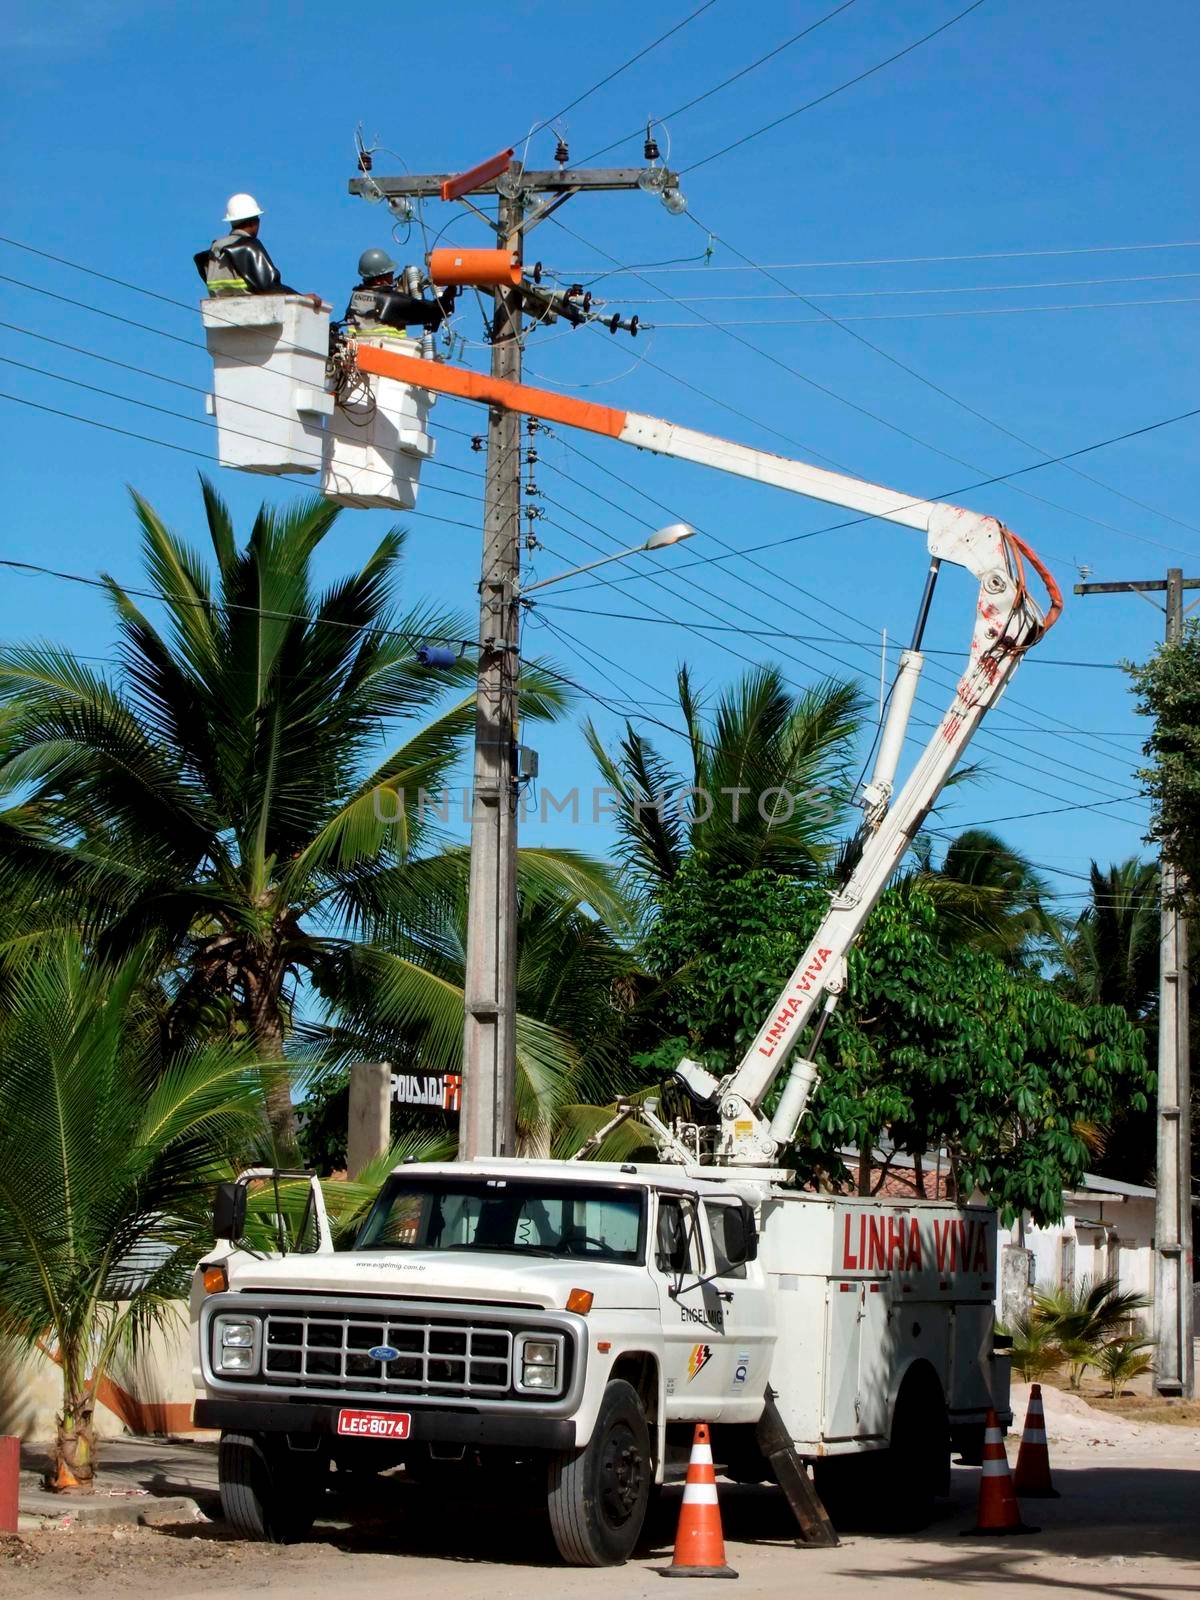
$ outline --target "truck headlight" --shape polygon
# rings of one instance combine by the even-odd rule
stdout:
[[[516,1388],[525,1392],[558,1393],[562,1387],[563,1375],[563,1341],[561,1337],[526,1335],[518,1339],[516,1354]]]
[[[258,1370],[259,1360],[260,1323],[258,1319],[235,1315],[222,1315],[214,1321],[214,1370],[219,1373],[251,1374]]]

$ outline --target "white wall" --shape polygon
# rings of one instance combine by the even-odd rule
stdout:
[[[1087,1276],[1092,1281],[1112,1275],[1115,1264],[1120,1289],[1152,1298],[1154,1282],[1153,1238],[1155,1201],[1149,1196],[1116,1196],[1085,1192],[1064,1195],[1064,1222],[1043,1228],[1026,1221],[1023,1244],[1034,1253],[1036,1288],[1053,1289],[1063,1282],[1065,1265],[1073,1248],[1073,1273],[1076,1286]],[[1001,1242],[1021,1243],[1020,1227],[1015,1222],[1008,1230],[1001,1228]]]

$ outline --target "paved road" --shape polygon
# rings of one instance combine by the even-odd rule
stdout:
[[[1115,1600],[1171,1600],[1200,1591],[1200,1474],[1194,1457],[1170,1455],[1128,1466],[1080,1449],[1054,1463],[1061,1500],[1027,1504],[1027,1518],[1041,1524],[1041,1534],[989,1543],[959,1534],[972,1524],[978,1472],[955,1468],[952,1500],[933,1527],[920,1536],[891,1540],[848,1531],[840,1549],[825,1551],[796,1550],[787,1513],[775,1491],[721,1486],[729,1559],[740,1572],[742,1590],[767,1600],[798,1600],[811,1594],[835,1600],[876,1600],[980,1591],[991,1600],[1034,1600],[1098,1595]],[[639,1558],[620,1571],[567,1570],[557,1563],[534,1507],[416,1498],[409,1490],[400,1515],[383,1523],[319,1529],[317,1542],[281,1551],[230,1543],[216,1523],[145,1532],[38,1535],[44,1554],[26,1566],[0,1566],[0,1587],[7,1600],[48,1600],[68,1588],[77,1595],[171,1596],[171,1600],[239,1600],[252,1590],[293,1600],[380,1600],[436,1592],[439,1600],[561,1600],[666,1595],[656,1571],[668,1562],[679,1491],[669,1491]],[[697,1579],[702,1592],[733,1596],[734,1586]],[[96,1553],[80,1546],[66,1567],[69,1548],[81,1540],[96,1541]]]

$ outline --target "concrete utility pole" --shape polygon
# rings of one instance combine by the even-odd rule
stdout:
[[[480,589],[480,618],[467,942],[460,1159],[516,1155],[515,1080],[519,674],[521,463],[520,421],[517,413],[496,408],[490,412],[484,498],[484,534]],[[396,197],[458,199],[488,222],[468,196],[497,195],[496,243],[522,260],[527,232],[578,192],[635,190],[643,185],[644,168],[526,170],[511,160],[500,169],[494,160],[474,173],[352,178],[350,193],[388,199]],[[491,329],[491,376],[519,383],[522,363],[522,295],[520,289],[496,288]],[[659,168],[659,190],[677,185],[677,175]]]
[[[1161,854],[1160,1003],[1158,1057],[1154,1331],[1154,1383],[1159,1395],[1192,1398],[1195,1392],[1192,1279],[1193,1247],[1190,1144],[1189,984],[1187,919],[1175,904],[1180,885],[1177,869],[1165,849]],[[1076,584],[1074,593],[1165,593],[1166,643],[1177,643],[1183,635],[1183,590],[1200,588],[1200,578],[1185,579],[1180,568],[1169,569],[1166,580]]]

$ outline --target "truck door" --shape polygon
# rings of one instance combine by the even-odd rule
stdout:
[[[744,1208],[739,1199],[704,1198],[703,1213],[707,1227],[711,1276],[724,1310],[724,1336],[720,1350],[714,1352],[714,1359],[722,1364],[721,1377],[725,1391],[734,1403],[745,1400],[746,1420],[756,1420],[761,1408],[761,1397],[770,1373],[775,1331],[774,1303],[764,1270],[758,1261],[733,1260],[740,1253],[726,1242],[740,1239]],[[730,1412],[727,1420],[742,1420]]]
[[[684,1420],[717,1420],[721,1414],[721,1398],[727,1389],[724,1369],[725,1307],[715,1284],[706,1281],[706,1254],[699,1207],[691,1194],[658,1193],[651,1268],[659,1297],[664,1343],[664,1380],[669,1418]]]

